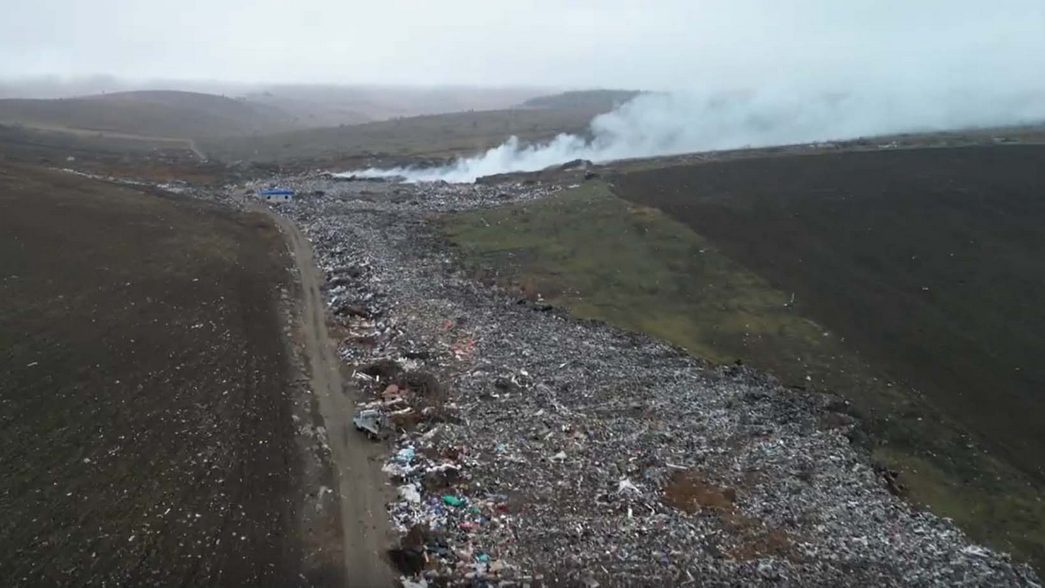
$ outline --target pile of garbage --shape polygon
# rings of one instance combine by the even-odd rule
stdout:
[[[829,585],[963,584],[982,585],[1036,585],[1035,573],[1000,554],[974,545],[948,521],[913,509],[892,493],[865,451],[850,442],[855,425],[843,402],[824,395],[785,389],[771,378],[741,366],[711,366],[667,344],[521,300],[500,288],[480,285],[462,271],[452,252],[428,226],[431,213],[548,197],[558,188],[543,185],[477,186],[344,182],[317,177],[277,179],[303,193],[324,193],[281,206],[308,234],[327,279],[330,309],[345,333],[338,353],[355,367],[361,394],[356,426],[363,434],[391,444],[384,470],[397,491],[388,516],[402,539],[389,553],[408,587],[446,583],[478,585],[680,585],[774,583]]]
[[[513,202],[523,202],[545,198],[564,187],[556,184],[536,183],[530,180],[521,180],[491,184],[453,184],[442,181],[422,184],[410,184],[377,180],[350,181],[330,174],[313,172],[251,181],[241,185],[227,187],[227,192],[250,194],[261,188],[278,185],[293,188],[296,202],[300,204],[335,203],[351,208],[378,206],[385,210],[409,213],[418,211],[447,212],[497,206]]]

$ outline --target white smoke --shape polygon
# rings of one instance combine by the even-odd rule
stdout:
[[[711,95],[692,92],[642,94],[610,112],[592,119],[589,138],[564,133],[544,144],[523,145],[516,137],[482,154],[461,159],[445,167],[370,169],[343,174],[361,177],[400,177],[409,182],[438,181],[471,182],[481,176],[518,171],[535,171],[576,159],[585,159],[597,162],[714,150],[840,140],[905,132],[922,132],[1045,122],[1045,87],[954,87],[930,90],[913,83],[906,91],[901,84],[886,92],[872,87],[833,93],[818,89],[817,93],[766,89],[756,92]]]

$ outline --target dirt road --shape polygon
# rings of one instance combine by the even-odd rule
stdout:
[[[343,388],[339,359],[334,350],[327,331],[325,306],[321,289],[322,277],[315,264],[310,243],[292,222],[262,207],[257,206],[273,218],[286,237],[300,274],[302,291],[302,327],[311,370],[311,382],[326,428],[338,479],[345,554],[347,585],[365,587],[393,585],[394,575],[383,557],[392,540],[384,505],[383,474],[380,470],[379,447],[371,444],[355,431],[351,421],[354,411],[354,397]]]

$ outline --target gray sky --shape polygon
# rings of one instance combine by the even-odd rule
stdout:
[[[928,76],[940,83],[983,84],[1019,84],[1041,77],[1045,67],[1045,0],[558,0],[368,0],[14,0],[5,4],[0,22],[0,77],[113,75],[139,79],[210,79],[245,82],[295,82],[591,86],[656,89],[753,87],[765,82],[816,80],[816,85],[919,81]]]

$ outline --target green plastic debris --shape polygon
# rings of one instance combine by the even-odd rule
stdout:
[[[450,495],[446,495],[442,497],[443,502],[447,505],[455,507],[460,507],[466,504],[466,500]]]

